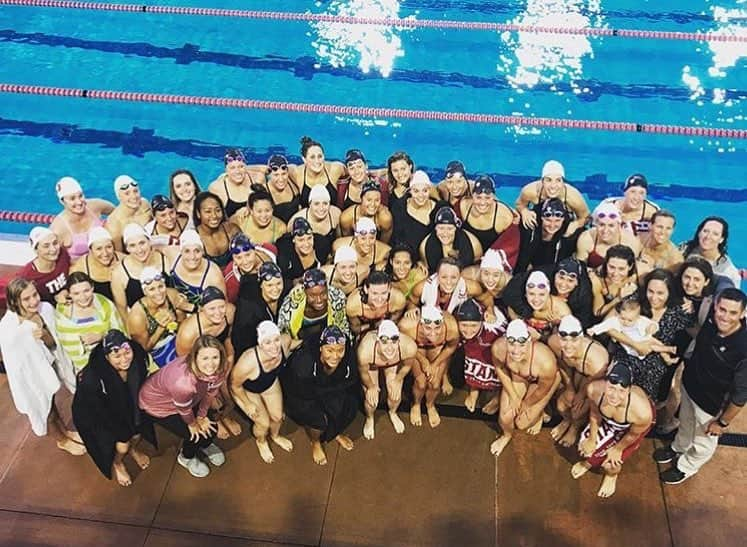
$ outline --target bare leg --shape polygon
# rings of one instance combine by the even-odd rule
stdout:
[[[364,410],[366,418],[363,429],[363,435],[365,439],[372,440],[375,435],[375,420],[374,416],[376,409],[376,405],[370,405],[365,395],[366,389],[364,385]],[[375,387],[379,387],[378,379],[379,373],[378,371],[370,371],[369,375]]]
[[[567,432],[570,427],[572,422],[571,417],[570,404],[568,390],[566,390],[557,398],[557,409],[563,420],[551,430],[550,434],[552,439],[557,442],[560,442]]]
[[[484,414],[491,415],[495,414],[498,410],[500,405],[500,392],[496,392],[486,404],[481,409]]]
[[[604,476],[598,493],[598,497],[603,498],[611,497],[616,492],[616,482],[622,466],[609,466],[605,464],[603,466],[604,472]]]
[[[475,410],[479,395],[479,391],[475,389],[471,389],[465,399],[464,404],[469,412],[474,412]]]
[[[405,427],[403,422],[398,415],[397,411],[401,401],[401,396],[402,384],[395,385],[396,372],[394,368],[385,371],[388,397],[387,401],[388,405],[388,415],[396,433],[399,434],[404,433]]]
[[[68,436],[68,432],[57,410],[53,404],[47,421],[49,434],[56,440],[57,447],[73,455],[77,456],[85,454],[86,450],[85,446],[74,441]]]
[[[454,389],[448,377],[448,373],[445,373],[441,382],[441,391],[446,397],[452,394]]]
[[[305,428],[306,432],[311,442],[312,448],[312,457],[314,462],[319,465],[327,465],[327,458],[324,449],[320,440],[321,435],[321,431],[307,427]]]
[[[241,424],[235,419],[231,415],[225,414],[220,418],[222,423],[231,435],[236,436],[240,435],[242,430]]]
[[[254,420],[252,431],[262,460],[267,463],[272,463],[274,460],[274,456],[267,442],[267,436],[269,432],[270,422],[270,418],[261,397],[252,393],[247,393],[247,398],[254,404],[257,409],[258,415]]]
[[[434,428],[440,425],[441,420],[435,405],[435,401],[440,391],[438,387],[430,387],[430,385],[425,394],[426,402],[426,409],[428,417],[429,425]]]
[[[135,462],[141,469],[145,469],[149,466],[150,462],[150,457],[138,449],[138,446],[141,439],[141,435],[135,435],[130,441],[129,453]]]
[[[131,478],[123,462],[125,456],[129,449],[129,443],[123,443],[117,442],[115,445],[115,450],[114,459],[112,465],[112,472],[113,476],[120,486],[130,486],[132,483]]]
[[[262,398],[267,406],[270,422],[270,437],[274,443],[284,450],[288,452],[292,451],[293,447],[292,441],[286,437],[279,434],[283,419],[282,394],[278,381],[276,380],[272,387],[262,394]]]
[[[425,375],[420,375],[422,376],[415,377],[413,385],[413,395],[414,399],[410,411],[410,421],[413,426],[422,426],[421,403],[425,394],[427,381]]]
[[[514,417],[510,407],[509,397],[506,389],[501,391],[500,400],[499,424],[502,430],[502,434],[491,444],[490,451],[495,457],[499,457],[512,438],[515,428]]]

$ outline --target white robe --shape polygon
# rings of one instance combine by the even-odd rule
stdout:
[[[28,415],[33,432],[40,437],[47,434],[47,420],[51,410],[53,396],[63,385],[73,394],[76,380],[72,364],[63,351],[54,329],[54,310],[50,304],[41,302],[39,312],[58,345],[55,351],[51,353],[42,341],[34,338],[32,332],[35,325],[31,321],[22,319],[9,309],[0,322],[0,348],[6,368],[8,381],[14,404],[19,412]]]

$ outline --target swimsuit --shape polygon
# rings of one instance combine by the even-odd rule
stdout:
[[[225,344],[225,340],[227,339],[229,333],[230,327],[226,317],[224,317],[225,325],[224,329],[218,334],[213,336],[222,344]],[[199,335],[202,336],[203,334],[202,325],[201,327],[199,312],[196,316]]]
[[[205,250],[205,257],[217,264],[221,269],[225,268],[232,259],[232,255],[230,247],[230,243],[231,239],[225,227],[225,224],[221,224],[221,226],[228,242],[227,250],[223,253],[218,255],[209,255]]]
[[[181,258],[181,253],[177,258],[171,271],[171,276],[174,288],[186,297],[187,301],[194,305],[198,305],[200,302],[201,296],[204,289],[204,284],[210,268],[209,262],[207,263],[199,285],[192,285],[180,278],[176,272],[176,268]]]
[[[467,385],[474,389],[494,391],[500,388],[501,383],[495,371],[495,366],[493,365],[491,348],[494,341],[504,334],[503,328],[499,330],[487,329],[483,324],[479,333],[474,337],[463,342],[464,356],[464,378]]]
[[[303,182],[300,197],[300,202],[303,207],[309,207],[309,196],[311,189],[306,183],[307,179],[307,175],[306,166],[303,167]],[[332,182],[326,169],[326,167],[323,167],[323,172],[327,179],[327,183],[325,187],[329,193],[330,203],[334,203],[337,192],[337,187]]]
[[[231,199],[227,186],[225,175],[223,179],[223,184],[226,196],[226,201],[224,209],[227,217],[231,217],[240,209],[246,205],[244,202],[235,201]],[[253,181],[250,175],[247,174],[251,185]]]
[[[160,338],[149,352],[154,361],[159,367],[162,367],[176,358],[176,333],[171,333],[165,329]],[[153,335],[160,326],[159,322],[150,314],[146,306],[141,302],[139,302],[146,316],[146,331],[149,337]],[[176,309],[167,297],[166,301],[169,308],[176,319]]]
[[[86,273],[91,279],[95,293],[98,293],[112,301],[114,300],[113,294],[111,290],[111,282],[109,281],[101,282],[103,281],[97,281],[93,279],[91,274],[89,262],[89,257],[87,254],[84,259],[84,262]],[[118,259],[115,254],[115,261],[119,260]]]
[[[595,233],[593,247],[589,254],[587,258],[587,266],[591,269],[595,269],[599,267],[604,263],[605,257],[601,255],[596,251],[597,245],[597,238],[599,234]],[[622,240],[622,234],[620,234],[620,239],[618,244],[621,244]]]
[[[144,295],[140,280],[132,277],[127,269],[125,260],[121,260],[122,267],[128,279],[125,288],[125,292],[127,307],[132,308]],[[161,271],[167,286],[171,286],[170,276],[166,273],[165,266],[165,257],[161,253]]]
[[[99,217],[93,216],[93,221],[88,231],[82,232],[74,232],[64,216],[60,217],[65,226],[71,234],[71,245],[67,249],[69,255],[72,261],[85,255],[89,252],[88,241],[88,237],[89,231],[95,227],[103,226],[104,222]]]
[[[377,339],[374,345],[374,350],[373,357],[372,361],[369,366],[369,371],[376,371],[382,369],[386,369],[398,365],[402,361],[401,352],[401,347],[398,343],[397,350],[398,348],[398,359],[394,362],[389,364],[385,363],[378,366],[376,364],[376,350],[379,343]]]
[[[265,371],[262,366],[258,353],[257,346],[254,348],[259,374],[255,380],[246,379],[242,384],[245,390],[257,394],[261,394],[268,390],[273,384],[281,371],[285,367],[287,360],[281,348],[281,360],[277,367],[270,371]]]
[[[499,234],[495,229],[495,224],[497,216],[499,202],[496,203],[492,221],[490,228],[486,229],[479,229],[469,224],[469,216],[473,206],[471,204],[464,218],[464,228],[475,236],[482,245],[483,250],[488,250],[497,239]]]

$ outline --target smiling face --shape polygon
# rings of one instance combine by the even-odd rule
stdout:
[[[73,304],[77,306],[86,308],[92,305],[94,298],[94,292],[92,284],[87,281],[72,284],[69,288],[69,295]]]
[[[362,196],[360,205],[363,215],[367,216],[372,217],[377,213],[381,204],[381,193],[377,191],[368,191]]]
[[[463,340],[470,340],[479,334],[480,329],[482,324],[480,321],[459,321],[458,326],[460,334]]]
[[[617,407],[623,404],[627,404],[630,391],[630,387],[624,387],[621,385],[612,383],[607,380],[604,396],[605,400],[613,407]]]
[[[171,207],[168,207],[160,211],[154,211],[154,218],[157,226],[168,232],[169,232],[175,229],[177,225],[177,217],[175,208]]]
[[[283,290],[283,280],[279,277],[274,277],[261,283],[261,291],[262,297],[265,302],[275,302],[279,300]]]
[[[617,284],[622,282],[630,275],[630,267],[628,263],[625,259],[617,257],[612,257],[607,260],[606,266],[607,278],[610,282]]]
[[[387,282],[387,284],[382,284],[370,285],[367,290],[368,296],[368,302],[371,307],[378,308],[385,306],[389,300],[390,286]]]
[[[224,219],[224,215],[221,203],[214,198],[208,197],[201,202],[198,210],[200,223],[213,230],[215,230],[219,228]]]
[[[122,372],[126,371],[130,368],[134,355],[133,351],[129,343],[125,343],[117,349],[108,353],[105,358],[115,371]]]
[[[578,286],[579,282],[577,275],[575,273],[570,273],[560,270],[554,275],[554,285],[558,295],[565,296],[569,294]]]
[[[198,245],[188,245],[181,248],[181,262],[188,271],[195,272],[203,266],[204,251],[202,246]]]
[[[549,287],[542,288],[538,287],[531,288],[527,287],[526,290],[526,299],[531,308],[536,311],[543,309],[550,297],[550,292]]]
[[[293,237],[293,241],[296,251],[299,256],[306,256],[311,255],[314,251],[314,238],[313,234],[308,234],[298,235]]]
[[[52,262],[56,262],[59,257],[61,247],[60,245],[58,236],[54,234],[50,234],[38,242],[35,251],[37,255],[40,259]]]
[[[309,170],[316,174],[318,174],[322,172],[324,168],[325,157],[322,148],[319,146],[315,145],[309,147],[303,159],[305,164]]]
[[[351,283],[355,281],[357,268],[357,261],[344,261],[336,264],[335,267],[336,277],[345,284]]]
[[[164,280],[154,280],[149,283],[142,284],[142,289],[145,296],[151,301],[154,306],[161,306],[166,303],[167,289]]]
[[[473,206],[476,211],[481,214],[484,214],[491,210],[495,202],[494,195],[482,192],[481,192],[473,195]]]
[[[528,353],[529,348],[530,344],[529,337],[528,339],[522,343],[516,339],[507,340],[507,353],[510,359],[515,362],[522,361],[524,360]]]
[[[326,219],[329,214],[330,208],[330,201],[319,201],[313,200],[309,202],[309,208],[311,212],[313,218],[317,221],[322,221]]]
[[[715,252],[718,250],[718,246],[724,241],[723,232],[723,225],[717,221],[711,220],[706,222],[698,234],[698,241],[700,249],[704,252]]]
[[[357,159],[347,163],[347,168],[351,181],[357,184],[361,184],[368,176],[368,171],[366,163],[362,159]]]
[[[499,268],[491,268],[481,267],[479,271],[480,281],[483,286],[489,290],[492,290],[499,286],[503,275],[503,271]]]
[[[384,336],[378,338],[378,347],[381,354],[388,360],[393,359],[399,352],[399,336],[393,337]]]
[[[121,204],[131,209],[138,209],[141,204],[142,198],[139,186],[135,185],[128,185],[126,189],[118,189],[116,193]]]
[[[333,370],[337,368],[343,359],[345,352],[345,344],[325,344],[320,347],[320,360],[325,367]]]
[[[444,245],[452,245],[454,242],[457,229],[455,225],[449,224],[439,224],[435,226],[435,233],[438,240]]]
[[[174,195],[181,202],[191,202],[194,198],[196,194],[196,187],[189,175],[183,173],[174,176],[172,180]]]
[[[243,161],[239,160],[233,160],[228,163],[225,167],[225,172],[229,180],[235,184],[242,184],[244,180],[246,173],[246,165]]]
[[[551,215],[553,216],[546,216],[542,215],[542,230],[544,234],[548,236],[552,236],[558,233],[562,227],[564,220],[565,220],[563,216]]]
[[[406,186],[410,179],[412,174],[412,168],[406,160],[402,159],[392,162],[391,167],[390,167],[392,176],[398,184]]]
[[[81,192],[76,192],[63,197],[61,201],[65,209],[71,213],[77,215],[85,215],[87,203],[83,193]]]
[[[223,324],[226,318],[226,300],[216,299],[203,306],[201,310],[204,315],[212,325],[218,325]]]
[[[428,202],[429,198],[429,188],[423,184],[419,184],[410,187],[410,197],[417,207],[422,207]]]
[[[698,297],[702,296],[704,288],[708,285],[708,281],[706,277],[699,268],[687,267],[682,274],[682,289],[686,296],[691,297]]]
[[[640,186],[632,186],[624,192],[624,198],[625,204],[628,208],[636,210],[642,207],[647,197],[647,189]]]
[[[252,217],[256,225],[260,228],[265,228],[269,226],[273,217],[273,205],[269,200],[259,199],[253,205],[250,211]]]
[[[452,200],[458,198],[466,194],[468,187],[468,182],[461,173],[456,172],[446,179],[446,187]]]
[[[564,179],[560,174],[545,175],[541,180],[543,189],[547,199],[557,198],[561,196],[562,191],[564,187]]]
[[[735,331],[740,327],[741,321],[745,314],[744,310],[738,301],[725,298],[718,298],[715,303],[713,316],[715,324],[720,334],[724,335],[729,334]]]
[[[669,291],[667,285],[664,281],[656,279],[651,279],[647,285],[646,290],[646,297],[652,310],[659,310],[665,308],[669,295]]]
[[[318,313],[327,309],[328,301],[328,292],[326,286],[317,286],[305,289],[306,297],[306,305]]]
[[[621,221],[619,216],[615,218],[604,217],[606,218],[597,217],[595,224],[599,240],[606,244],[611,244],[618,241],[620,236]]]
[[[29,316],[38,312],[39,307],[41,300],[38,291],[34,285],[32,283],[20,293],[18,303],[23,316]]]
[[[665,216],[657,216],[651,228],[651,236],[654,242],[658,245],[663,245],[669,242],[675,226],[675,221],[673,218]]]
[[[90,255],[98,262],[102,265],[107,267],[110,266],[115,256],[115,252],[113,242],[110,240],[101,240],[93,243],[90,247]]]
[[[392,267],[392,272],[395,280],[403,280],[407,278],[413,266],[410,253],[406,251],[399,251],[394,254],[391,261]]]
[[[367,255],[372,252],[376,242],[376,232],[368,232],[364,233],[360,232],[356,232],[354,236],[354,240],[356,244],[358,253],[360,258],[360,255]]]
[[[195,365],[200,376],[205,377],[211,377],[217,373],[221,366],[221,356],[220,352],[217,348],[209,347],[205,347],[200,349],[195,357]]]
[[[460,268],[452,264],[442,264],[438,270],[438,286],[441,291],[446,294],[451,294],[455,290],[460,277]]]
[[[129,255],[131,256],[141,263],[146,263],[150,255],[152,248],[149,239],[143,235],[144,236],[129,238],[125,245],[125,248]]]
[[[275,166],[275,168],[270,170],[270,183],[273,187],[279,191],[283,191],[288,185],[289,180],[287,164],[282,166]]]

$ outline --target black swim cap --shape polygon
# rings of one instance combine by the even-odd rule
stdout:
[[[378,182],[371,180],[367,180],[362,186],[360,196],[361,194],[361,198],[368,192],[374,191],[381,192],[381,188]]]
[[[297,217],[293,222],[291,228],[291,233],[293,237],[304,235],[308,234],[313,232],[312,228],[308,220],[302,217]]]
[[[349,149],[346,153],[344,162],[346,165],[356,160],[360,160],[366,163],[366,159],[362,152],[358,149]]]
[[[623,192],[627,191],[630,187],[638,186],[643,188],[648,189],[648,183],[646,177],[642,174],[637,173],[629,176],[626,180],[623,187]]]
[[[464,164],[460,161],[455,160],[448,163],[445,170],[445,174],[446,178],[452,177],[454,173],[459,173],[466,178],[466,172]]]
[[[483,321],[483,312],[481,307],[472,297],[458,306],[455,311],[454,315],[457,321]]]
[[[580,262],[572,257],[568,257],[560,261],[557,266],[556,272],[561,270],[567,273],[575,273],[577,277],[580,277],[582,267]]]
[[[213,301],[218,300],[225,300],[226,298],[223,292],[218,288],[214,286],[207,286],[203,291],[200,298],[200,305],[204,306]]]
[[[493,180],[490,176],[485,175],[481,175],[476,179],[473,190],[473,194],[481,194],[479,193],[491,194],[491,195],[495,193],[495,184]]]
[[[437,212],[435,218],[434,225],[445,224],[453,225],[459,227],[461,224],[455,212],[451,207],[446,206],[440,208]]]
[[[282,155],[277,154],[271,156],[268,161],[268,166],[271,170],[274,166],[276,168],[289,165],[287,159]]]
[[[112,329],[106,333],[101,342],[104,354],[106,355],[121,348],[123,344],[127,344],[131,341],[120,330]]]
[[[631,386],[633,382],[633,375],[631,369],[623,363],[619,362],[614,362],[606,377],[608,382],[614,385],[620,385],[626,388]]]

